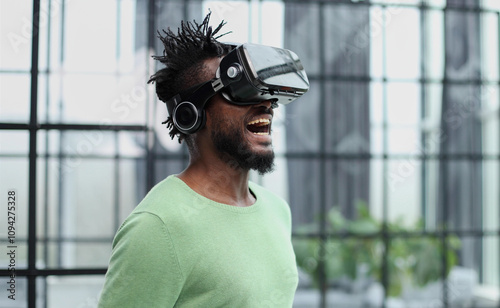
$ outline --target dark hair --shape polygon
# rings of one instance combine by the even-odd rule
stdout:
[[[226,54],[230,51],[230,46],[217,41],[217,39],[227,33],[215,36],[225,24],[224,20],[212,31],[212,27],[208,26],[211,13],[210,11],[206,16],[201,24],[194,22],[181,22],[181,26],[178,30],[176,35],[169,27],[167,31],[163,30],[164,37],[158,30],[158,35],[164,46],[163,56],[153,56],[154,59],[160,61],[166,67],[161,69],[151,76],[148,83],[155,82],[157,96],[161,101],[165,102],[178,93],[197,84],[208,80],[212,78],[203,68],[203,61],[210,58],[219,57]],[[172,139],[177,135],[179,143],[187,136],[176,130],[170,114],[165,122],[170,130],[169,134]]]

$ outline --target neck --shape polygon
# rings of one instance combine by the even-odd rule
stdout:
[[[242,207],[249,206],[255,203],[255,197],[250,193],[248,185],[249,177],[249,170],[244,170],[231,165],[231,159],[225,159],[219,155],[210,156],[205,154],[201,156],[196,155],[191,157],[189,165],[178,177],[182,180],[192,189],[201,195],[214,201],[225,204]]]

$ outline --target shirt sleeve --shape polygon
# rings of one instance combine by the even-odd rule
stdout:
[[[99,301],[98,308],[119,307],[174,307],[183,285],[182,273],[168,229],[159,217],[150,213],[142,212],[131,215],[125,222],[116,234],[113,244],[113,249],[104,285]]]

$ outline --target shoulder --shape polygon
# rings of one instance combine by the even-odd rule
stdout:
[[[192,218],[196,213],[200,212],[200,207],[205,206],[200,201],[200,197],[178,178],[172,175],[155,185],[129,215],[120,227],[120,231],[135,232],[153,232],[152,228],[147,227],[155,224],[157,228],[153,229],[157,232],[166,232],[173,238],[179,230],[183,230],[186,223],[192,223]]]
[[[183,182],[174,175],[171,175],[154,186],[132,212],[131,215],[141,213],[149,213],[156,216],[160,219],[164,221],[166,217],[169,217],[177,215],[182,215],[182,211],[186,211],[185,207],[193,203],[193,199],[196,198],[193,191],[189,190]]]
[[[177,179],[173,174],[155,185],[146,195],[136,208],[135,210],[151,210],[164,205],[168,201],[176,198],[180,193],[181,186]]]

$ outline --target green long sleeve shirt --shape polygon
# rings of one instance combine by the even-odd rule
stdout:
[[[291,242],[291,226],[290,211],[286,202],[267,190],[251,182],[249,186],[256,199],[256,203],[248,207],[237,207],[214,202],[194,192],[181,180],[174,176],[170,176],[154,187],[124,222],[115,236],[109,267],[99,302],[99,307],[239,307],[291,307],[298,280],[294,253]]]

